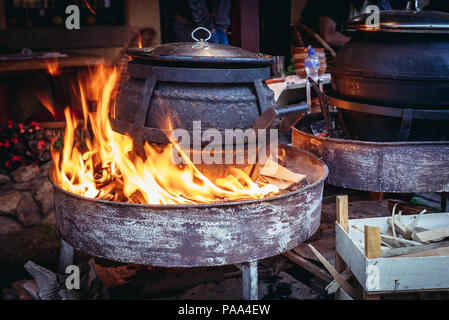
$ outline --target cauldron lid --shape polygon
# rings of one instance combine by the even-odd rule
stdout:
[[[191,63],[193,68],[195,63],[201,65],[207,64],[230,65],[238,65],[267,66],[272,63],[272,57],[260,54],[252,53],[240,48],[229,46],[204,42],[182,42],[178,43],[170,43],[151,48],[135,48],[127,50],[128,55],[135,59],[143,59],[161,62],[176,63]]]
[[[212,33],[207,28],[199,27],[192,32],[192,39],[198,42],[184,42],[164,44],[153,48],[136,48],[127,50],[128,55],[135,59],[142,60],[148,60],[159,63],[183,64],[188,63],[190,67],[200,67],[204,65],[222,67],[225,65],[234,67],[245,66],[252,66],[257,67],[270,65],[273,61],[271,56],[253,53],[247,51],[243,49],[235,47],[217,44],[208,43],[207,41],[212,38]],[[197,39],[195,34],[202,31],[207,32],[208,36],[206,39]]]
[[[438,34],[445,33],[449,33],[449,14],[435,11],[419,11],[419,12],[411,10],[393,10],[389,11],[380,11],[380,20],[378,25],[368,24],[374,20],[368,18],[373,15],[368,13],[353,18],[348,21],[346,25],[348,31],[367,31],[413,33],[434,33]]]

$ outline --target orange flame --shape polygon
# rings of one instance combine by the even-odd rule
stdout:
[[[46,60],[47,71],[50,75],[55,76],[56,76],[60,75],[60,71],[59,64],[57,59],[55,59],[52,61]]]
[[[89,11],[94,15],[96,15],[96,13],[91,6],[88,1],[89,0],[84,0],[84,2]]]
[[[241,170],[234,168],[231,175],[218,179],[214,182],[205,177],[183,152],[177,144],[173,143],[163,148],[145,143],[144,152],[146,157],[142,158],[136,155],[132,138],[127,135],[118,134],[112,130],[108,115],[115,88],[119,77],[119,71],[101,66],[84,80],[79,82],[80,94],[85,121],[83,131],[87,137],[81,142],[77,136],[77,121],[67,108],[65,114],[67,123],[64,138],[64,146],[62,151],[52,150],[55,167],[55,182],[65,190],[85,197],[111,201],[147,204],[187,204],[210,203],[221,201],[243,200],[260,198],[280,192],[278,188],[272,185],[264,185],[253,182],[249,176]],[[171,161],[174,150],[184,158],[185,165],[176,165]],[[87,98],[97,101],[96,110],[88,110]]]
[[[137,44],[138,48],[143,48],[143,39],[142,35],[139,30],[135,29],[132,30],[136,33],[137,39]]]
[[[51,100],[51,98],[46,94],[39,92],[35,92],[35,94],[40,103],[51,113],[54,119],[56,119],[56,112]]]

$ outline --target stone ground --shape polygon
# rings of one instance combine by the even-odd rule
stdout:
[[[214,268],[170,269],[118,264],[110,261],[95,259],[97,272],[108,291],[112,299],[185,299],[189,300],[206,299],[227,299],[234,300],[241,299],[241,272],[233,266]],[[21,287],[20,281],[31,278],[23,267],[26,262],[30,260],[51,270],[57,270],[60,238],[53,219],[47,219],[36,226],[25,228],[20,224],[16,231],[13,226],[9,226],[6,234],[0,227],[0,300],[2,291],[6,299],[14,298],[14,292],[23,298],[28,295]],[[296,299],[300,300],[333,299],[323,290],[327,283],[295,264],[283,256],[278,256],[261,261],[259,267],[259,289],[260,299]],[[387,201],[359,201],[367,199],[367,194],[327,187],[323,205],[322,222],[319,232],[309,240],[331,263],[335,262],[335,194],[350,194],[350,218],[358,218],[390,215]],[[325,270],[305,244],[294,250],[310,263]],[[87,261],[90,257],[77,251],[75,258],[76,262]]]

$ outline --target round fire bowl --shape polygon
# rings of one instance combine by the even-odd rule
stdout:
[[[68,192],[55,185],[55,203],[57,226],[64,240],[75,248],[91,255],[125,263],[133,263],[151,266],[176,267],[216,266],[233,264],[262,259],[280,254],[297,246],[312,236],[317,230],[320,224],[321,210],[324,182],[328,174],[327,166],[314,155],[289,146],[279,146],[286,151],[286,155],[280,163],[286,167],[306,175],[309,185],[302,189],[279,196],[249,201],[194,205],[140,205],[101,201],[82,197]]]
[[[312,114],[303,118],[293,130],[292,145],[308,151],[323,159],[329,167],[329,172],[328,182],[332,185],[341,187],[374,192],[406,193],[423,192],[449,192],[449,142],[370,142],[320,137],[306,132],[310,125],[323,119],[320,114]]]

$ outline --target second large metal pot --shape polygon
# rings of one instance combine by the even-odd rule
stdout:
[[[352,40],[339,51],[335,59],[332,75],[333,79],[333,91],[341,98],[364,103],[402,108],[425,109],[449,109],[449,54],[449,14],[439,12],[393,11],[380,12],[380,24],[376,26],[367,24],[370,20],[367,13],[349,21],[347,25],[348,30],[354,31]]]

